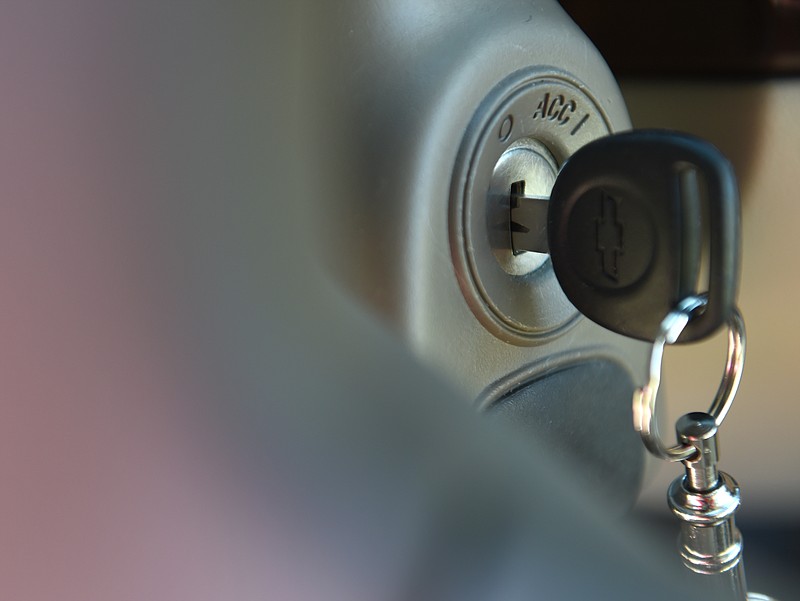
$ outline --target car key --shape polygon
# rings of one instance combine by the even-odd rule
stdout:
[[[658,130],[635,130],[598,139],[579,149],[560,169],[547,206],[547,239],[554,272],[569,301],[585,316],[610,330],[634,338],[653,342],[663,319],[684,298],[705,293],[708,300],[700,314],[694,315],[678,342],[689,342],[709,336],[727,321],[734,307],[739,277],[740,212],[736,179],[731,165],[720,151],[708,142],[687,134]],[[541,211],[541,200],[520,196],[518,187],[512,190],[510,234],[514,251],[541,250],[541,239],[530,249],[533,224],[524,221]],[[708,246],[708,291],[697,290],[703,249]]]

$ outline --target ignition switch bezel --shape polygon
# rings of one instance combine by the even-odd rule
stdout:
[[[569,327],[576,321],[578,313],[564,295],[555,277],[549,259],[538,262],[532,271],[518,275],[510,274],[498,258],[497,231],[490,235],[490,228],[497,229],[498,207],[508,203],[508,196],[491,188],[494,169],[505,151],[526,138],[544,146],[560,165],[579,148],[589,142],[612,132],[611,121],[581,83],[557,70],[538,69],[514,74],[496,87],[483,102],[473,117],[461,144],[452,179],[449,224],[451,253],[462,291],[474,314],[489,331],[506,342],[521,345],[532,345]]]

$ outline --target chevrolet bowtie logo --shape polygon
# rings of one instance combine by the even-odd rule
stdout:
[[[623,236],[623,225],[618,219],[618,201],[603,191],[601,201],[601,209],[600,216],[596,218],[596,250],[601,256],[603,273],[614,282],[618,282],[619,257],[624,253]]]

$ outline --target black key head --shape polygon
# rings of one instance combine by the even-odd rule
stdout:
[[[740,211],[736,179],[730,163],[713,145],[696,137],[671,131],[637,130],[599,139],[578,150],[563,166],[552,190],[548,215],[548,239],[554,271],[566,295],[580,312],[604,327],[629,337],[653,341],[658,333],[661,321],[687,296],[706,293],[708,301],[703,312],[691,320],[678,341],[689,342],[709,336],[728,320],[735,303],[739,277]],[[708,290],[697,290],[704,248],[708,255]]]

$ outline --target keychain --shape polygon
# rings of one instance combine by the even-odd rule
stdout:
[[[603,137],[581,147],[561,168],[548,198],[525,195],[524,181],[511,185],[508,235],[514,255],[526,251],[549,252],[553,270],[567,298],[584,316],[615,333],[653,343],[647,384],[635,392],[633,402],[634,425],[648,450],[658,458],[684,464],[685,474],[670,485],[668,496],[670,509],[681,521],[680,551],[685,565],[694,572],[707,575],[719,591],[719,598],[740,601],[770,600],[762,595],[747,592],[742,556],[742,539],[733,519],[741,501],[737,481],[718,469],[717,435],[738,390],[745,357],[745,326],[735,303],[738,286],[741,230],[738,188],[732,165],[718,149],[704,140],[678,132],[659,130],[637,130]],[[665,345],[702,340],[725,324],[728,329],[727,362],[720,386],[707,412],[686,414],[676,424],[678,443],[667,447],[657,429],[656,404]],[[696,292],[705,251],[708,255],[708,286],[703,295]],[[684,300],[673,309],[675,298]]]
[[[733,478],[717,468],[718,457],[717,436],[720,427],[731,406],[739,386],[744,365],[746,340],[744,322],[738,309],[734,309],[728,322],[728,345],[726,365],[720,386],[707,413],[695,412],[682,416],[676,423],[677,445],[667,446],[659,433],[656,420],[656,404],[661,375],[664,346],[675,342],[695,314],[704,308],[706,302],[703,296],[692,296],[685,300],[663,320],[651,353],[648,383],[634,392],[633,407],[634,425],[649,452],[660,459],[684,464],[685,474],[675,479],[667,490],[669,507],[681,523],[679,546],[684,565],[693,572],[707,575],[721,598],[736,601],[773,601],[767,596],[747,592],[742,553],[742,538],[733,518],[740,504],[739,486]]]

